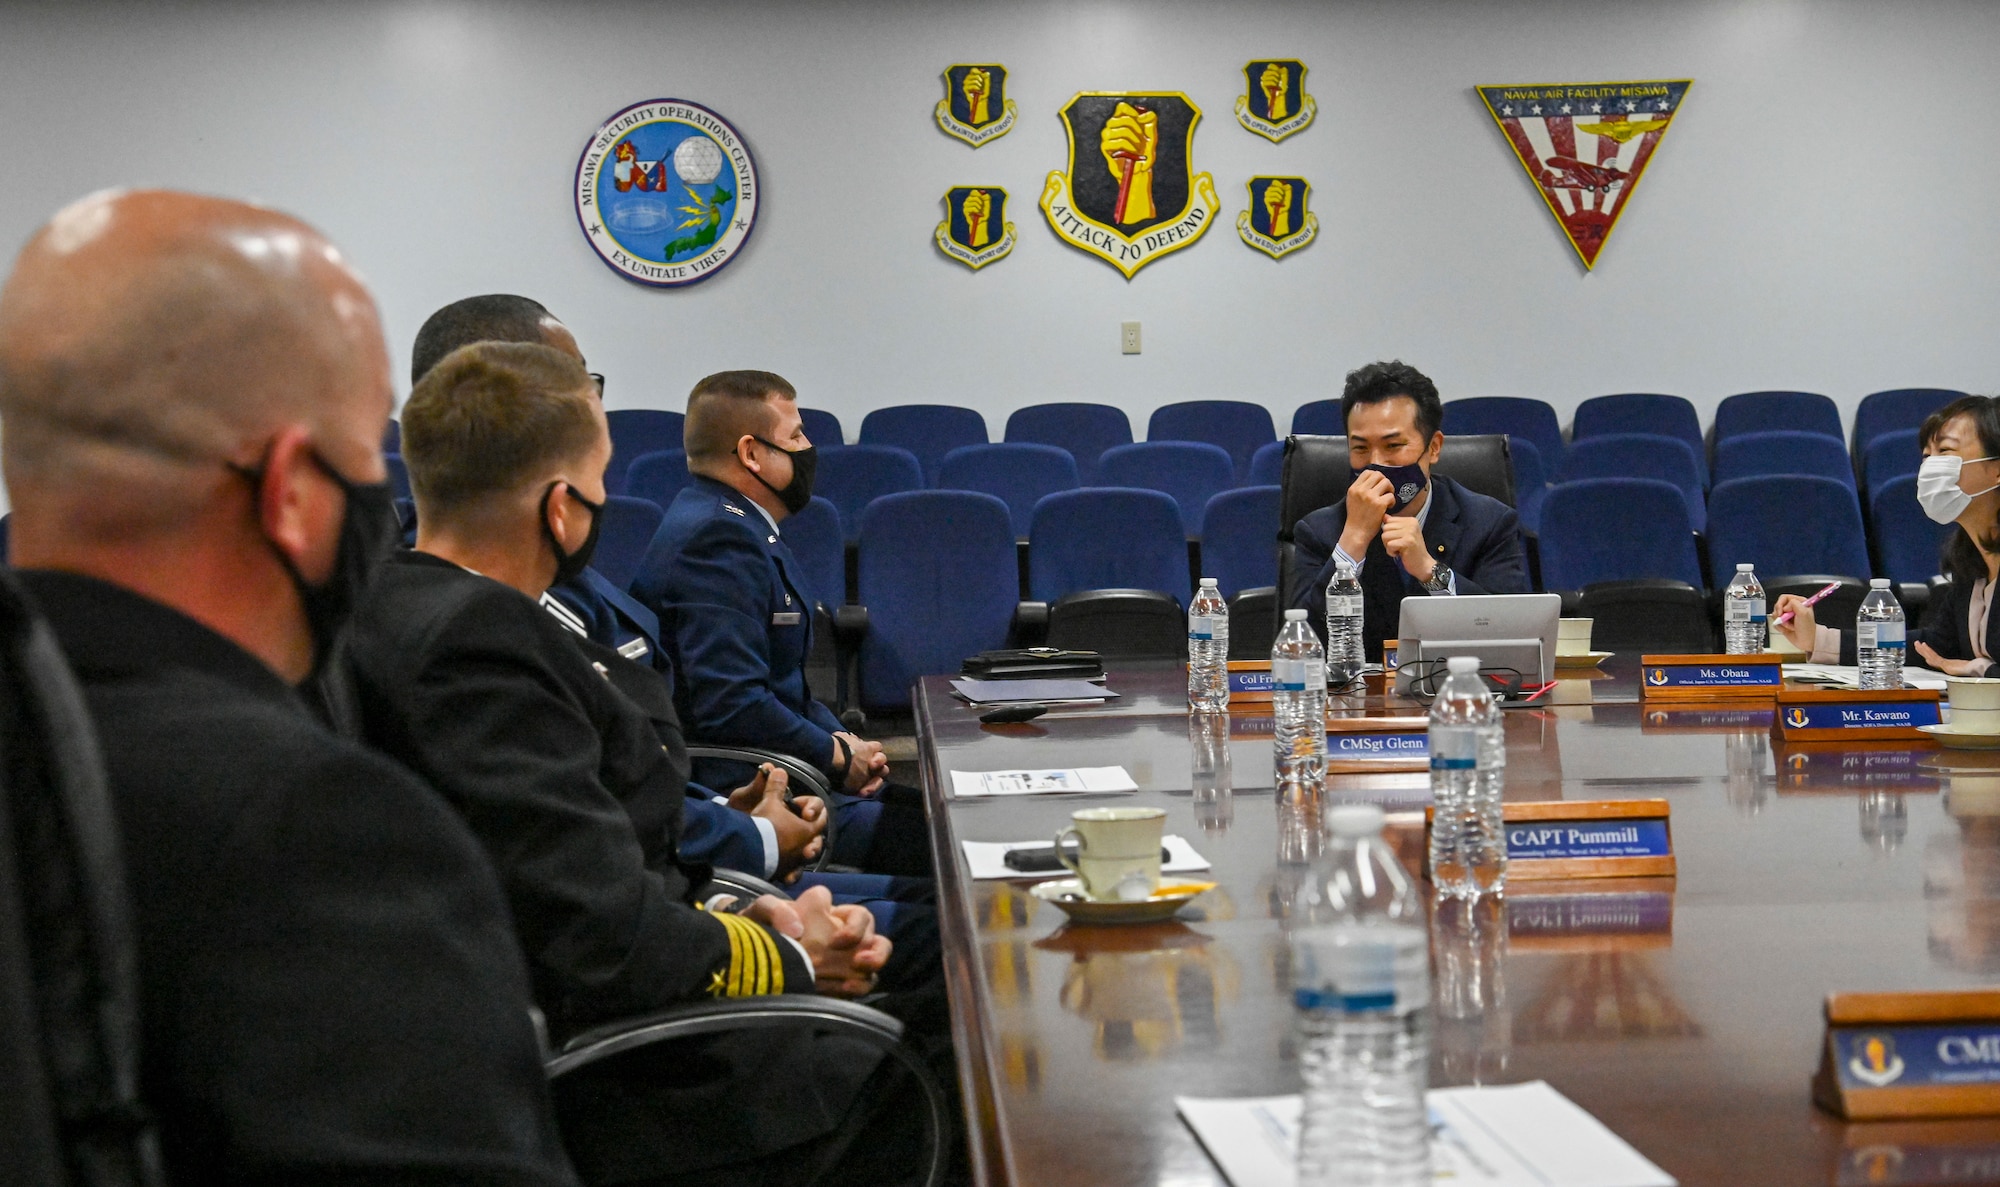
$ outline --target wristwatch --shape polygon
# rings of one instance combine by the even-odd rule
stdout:
[[[1441,594],[1449,592],[1454,572],[1447,566],[1441,563],[1437,563],[1431,578],[1423,583],[1425,589],[1432,594]]]

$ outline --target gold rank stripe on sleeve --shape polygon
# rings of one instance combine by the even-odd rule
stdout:
[[[727,968],[717,972],[711,980],[710,993],[717,998],[782,994],[784,990],[783,962],[775,938],[762,926],[736,915],[718,913],[713,916],[723,925],[730,938],[730,962]]]

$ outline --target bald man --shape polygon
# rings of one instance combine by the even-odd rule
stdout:
[[[563,1185],[575,1182],[555,1135],[530,1014],[526,971],[498,885],[477,844],[439,796],[399,765],[328,733],[295,690],[325,659],[396,530],[379,446],[392,398],[375,303],[336,250],[307,224],[257,207],[175,192],[97,194],[59,212],[25,247],[0,293],[0,407],[13,558],[75,667],[97,725],[121,832],[140,952],[143,1096],[158,1120],[170,1179],[182,1183]]]

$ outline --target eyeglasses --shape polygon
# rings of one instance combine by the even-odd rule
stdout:
[[[606,381],[604,374],[592,372],[588,373],[589,377],[595,385],[600,399],[604,396]]]

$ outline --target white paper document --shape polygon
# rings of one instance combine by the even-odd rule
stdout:
[[[1138,786],[1123,767],[1094,767],[1060,770],[1025,770],[982,772],[951,771],[956,798],[1050,794],[1134,792]]]
[[[1464,1187],[1676,1187],[1676,1182],[1581,1108],[1545,1083],[1537,1081],[1517,1085],[1439,1089],[1426,1093],[1432,1132],[1433,1181]],[[1234,1187],[1294,1187],[1299,1096],[1211,1099],[1176,1097],[1176,1108]]]
[[[1782,674],[1789,678],[1840,687],[1859,688],[1859,669],[1855,666],[1807,663],[1785,663],[1782,668]],[[1948,690],[1945,678],[1941,673],[1907,664],[1903,672],[1904,687],[1919,689],[1932,689],[1942,692]]]
[[[1052,842],[1048,839],[1036,841],[1004,842],[962,841],[972,879],[993,879],[1038,880],[1074,877],[1073,873],[1065,867],[1050,871],[1022,872],[1005,865],[1006,853],[1015,849],[1048,847]],[[1162,864],[1162,874],[1207,871],[1212,867],[1183,837],[1169,833],[1161,838],[1168,857]]]

